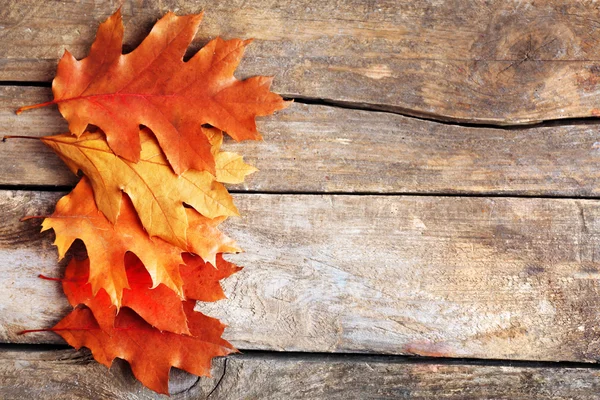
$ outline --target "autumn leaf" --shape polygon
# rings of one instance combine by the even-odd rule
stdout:
[[[140,131],[142,142],[141,158],[138,163],[130,162],[115,155],[110,149],[101,133],[84,133],[78,138],[67,134],[45,137],[40,139],[55,151],[75,174],[80,170],[90,179],[98,209],[103,212],[111,223],[116,223],[121,209],[122,192],[127,193],[144,227],[150,236],[156,236],[184,250],[187,250],[187,237],[188,219],[183,203],[190,205],[207,218],[238,215],[238,211],[225,187],[206,171],[190,170],[180,176],[175,175],[168,165],[154,137],[146,128]]]
[[[183,255],[185,264],[180,267],[180,271],[184,284],[184,290],[186,298],[191,299],[208,302],[212,302],[226,298],[219,281],[243,269],[234,264],[225,260],[222,254],[217,255],[215,266],[210,265],[198,257],[188,254]]]
[[[123,291],[122,306],[132,309],[151,325],[162,331],[166,331],[179,334],[191,334],[188,329],[186,316],[183,310],[181,299],[170,289],[163,285],[152,288],[152,281],[142,262],[132,253],[128,253],[125,258],[125,267],[130,288]],[[88,281],[89,277],[89,257],[82,260],[73,258],[67,266],[62,282],[63,290],[69,302],[74,307],[81,304],[89,307],[102,330],[108,330],[114,327],[114,321],[118,311],[111,301],[105,290],[100,290],[95,296]],[[186,299],[212,302],[226,298],[219,282],[225,278],[243,269],[225,260],[220,253],[215,266],[210,265],[197,256],[186,253],[183,257],[185,261],[180,267],[184,283],[185,295]]]
[[[238,154],[229,152],[219,152],[215,158],[216,168],[216,181],[224,183],[235,184],[242,183],[247,175],[257,171],[256,168],[247,164],[243,161],[243,157]]]
[[[187,232],[188,244],[188,251],[197,254],[205,261],[215,266],[217,253],[236,253],[241,251],[234,241],[219,230],[218,226],[226,217],[219,217],[212,219],[204,217],[190,208],[186,209],[189,223],[189,227]]]
[[[105,366],[110,367],[114,359],[118,357],[128,361],[136,378],[149,388],[159,393],[168,394],[168,382],[170,367],[176,367],[200,376],[210,376],[211,358],[219,356],[224,356],[236,351],[231,344],[221,338],[225,326],[217,320],[193,311],[194,301],[183,302],[183,308],[188,320],[188,325],[192,336],[180,335],[168,332],[162,332],[150,325],[134,312],[126,307],[122,308],[115,320],[115,328],[107,330],[101,329],[90,310],[84,307],[76,308],[51,330],[62,336],[70,345],[76,348],[86,347],[90,349],[94,358]]]
[[[179,334],[191,334],[188,328],[186,315],[183,310],[182,301],[176,293],[162,284],[152,289],[152,280],[141,261],[133,253],[128,253],[125,258],[125,268],[130,288],[123,291],[122,306],[131,308],[151,325],[162,331],[167,331]],[[90,269],[90,262],[87,258],[83,260],[72,259],[67,266],[62,283],[64,293],[72,306],[83,304],[90,308],[101,329],[107,331],[113,328],[116,315],[119,310],[113,305],[109,296],[104,289],[93,295],[91,286],[88,282]]]
[[[67,251],[76,239],[81,239],[86,246],[91,265],[90,282],[95,295],[101,288],[105,289],[113,305],[120,307],[122,290],[128,287],[125,274],[124,259],[126,252],[132,252],[140,258],[151,276],[154,288],[162,283],[183,298],[182,280],[179,273],[179,265],[183,263],[181,252],[188,251],[198,254],[203,260],[215,265],[215,257],[217,253],[232,253],[240,251],[233,240],[222,233],[218,228],[224,217],[213,219],[204,217],[192,209],[185,208],[189,224],[188,233],[188,244],[184,250],[158,238],[151,239],[143,228],[128,197],[123,198],[120,215],[113,226],[96,207],[91,186],[87,178],[83,177],[74,190],[59,201],[53,214],[43,221],[42,230],[54,229],[56,236],[54,244],[57,246],[60,260],[64,257]]]
[[[124,256],[129,250],[139,257],[149,272],[155,287],[162,283],[183,298],[182,281],[179,272],[179,265],[183,263],[181,255],[182,249],[160,239],[152,240],[144,230],[129,199],[125,196],[122,202],[119,216],[113,226],[96,207],[91,186],[87,178],[84,176],[72,192],[60,199],[53,214],[43,221],[42,230],[54,229],[56,236],[55,245],[57,246],[60,260],[64,257],[67,251],[76,239],[80,239],[85,243],[90,263],[90,273],[89,280],[94,294],[104,288],[113,304],[120,307],[123,288],[128,288]]]
[[[238,154],[229,152],[219,152],[223,141],[223,134],[220,130],[212,128],[213,129],[205,129],[204,131],[211,145],[211,153],[215,159],[216,177],[217,182],[235,184],[243,182],[246,176],[254,172],[258,171],[256,168],[245,163],[242,156]]]
[[[262,138],[256,129],[255,117],[268,115],[285,107],[287,103],[278,95],[269,91],[272,77],[253,77],[240,82],[233,75],[250,40],[231,39],[226,41],[216,37],[185,63],[183,57],[200,24],[202,14],[179,17],[170,12],[157,22],[145,40],[129,54],[122,55],[123,26],[121,15],[118,11],[99,26],[97,36],[87,57],[78,61],[67,51],[59,62],[57,74],[53,82],[54,103],[69,122],[69,131],[78,136],[82,135],[90,123],[105,131],[110,148],[118,155],[132,162],[140,160],[139,124],[148,127],[156,136],[174,171],[179,175],[189,169],[206,170],[215,174],[215,162],[210,156],[210,144],[199,128],[203,124],[209,124],[225,131],[236,140]],[[30,105],[17,112],[35,107]]]

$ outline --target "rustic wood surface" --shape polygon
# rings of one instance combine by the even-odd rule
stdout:
[[[197,378],[179,370],[172,371],[170,384],[171,398],[175,400],[192,399],[233,400],[244,399],[459,399],[514,399],[583,400],[600,399],[600,370],[587,368],[560,368],[548,366],[515,366],[479,365],[471,363],[443,363],[432,361],[428,363],[389,357],[248,354],[216,359],[213,363],[212,378]],[[99,398],[122,399],[162,399],[167,397],[152,393],[131,377],[128,366],[122,362],[116,362],[110,370],[92,360],[88,352],[77,352],[73,350],[24,350],[0,349],[0,375],[4,378],[0,385],[0,397],[6,400],[20,400],[24,398],[62,399]]]
[[[55,107],[14,115],[14,108],[51,99],[49,84],[65,47],[80,59],[87,53],[99,23],[121,5],[125,23],[125,52],[137,47],[156,19],[169,10],[182,14],[206,10],[205,19],[189,55],[215,36],[255,38],[240,66],[238,77],[275,74],[274,91],[300,101],[274,116],[258,121],[266,142],[225,143],[261,170],[244,184],[233,186],[235,197],[244,218],[229,219],[224,228],[247,252],[228,257],[246,268],[223,283],[230,299],[197,308],[230,324],[224,336],[240,348],[270,351],[215,360],[212,378],[197,378],[174,371],[171,389],[174,398],[242,398],[599,399],[600,371],[592,364],[600,359],[600,264],[600,205],[598,124],[600,84],[600,9],[593,1],[533,0],[479,2],[416,0],[411,2],[338,0],[333,2],[244,0],[226,1],[5,0],[0,8],[0,135],[44,136],[67,130]],[[52,233],[39,234],[39,221],[17,222],[24,215],[47,215],[63,192],[53,192],[51,186],[71,187],[76,181],[56,157],[37,140],[0,142],[0,190],[0,204],[0,342],[9,343],[0,349],[0,398],[159,398],[133,379],[125,362],[117,362],[110,371],[90,360],[89,353],[47,348],[63,342],[53,333],[18,335],[19,330],[52,326],[70,309],[57,283],[37,279],[38,273],[59,277],[65,265],[57,262]],[[477,362],[439,360],[414,361],[404,355],[480,358]],[[397,354],[384,356],[275,353],[271,351]],[[577,361],[585,364],[511,364],[511,360]]]
[[[227,148],[245,155],[248,161],[259,168],[260,172],[250,176],[244,184],[232,186],[233,190],[279,192],[457,193],[570,196],[599,196],[600,190],[600,136],[595,123],[510,130],[454,126],[391,114],[296,103],[272,117],[260,119],[259,128],[265,135],[265,142],[226,142]],[[38,141],[8,140],[0,145],[0,163],[3,167],[0,185],[74,185],[76,178],[53,152]],[[0,136],[11,135],[43,136],[66,132],[68,127],[54,106],[16,116],[14,110],[24,104],[33,104],[51,99],[51,89],[26,87],[0,87]]]
[[[332,2],[298,1],[241,0],[224,2],[167,0],[159,2],[70,0],[65,1],[5,0],[0,15],[2,23],[0,30],[0,79],[8,81],[50,81],[65,47],[77,57],[83,57],[89,48],[97,26],[121,4],[126,26],[126,49],[133,49],[149,30],[155,20],[169,10],[182,14],[205,10],[206,14],[194,50],[214,36],[255,38],[239,71],[240,76],[276,74],[274,90],[287,96],[313,98],[452,120],[505,124],[526,123],[552,119],[597,116],[600,112],[597,99],[600,89],[600,28],[600,11],[594,2],[557,0],[531,1],[489,1],[476,5],[460,0],[441,1],[421,0],[406,2],[391,0],[368,1],[346,0]]]
[[[235,199],[244,218],[230,218],[223,227],[247,252],[228,257],[246,268],[223,283],[229,300],[199,304],[198,309],[229,324],[225,336],[241,349],[326,352],[370,352],[452,357],[595,362],[599,357],[600,293],[598,252],[600,241],[600,201],[589,200],[412,196],[361,196],[236,194]],[[63,343],[59,337],[51,333],[17,335],[23,329],[51,327],[70,309],[57,283],[38,279],[36,275],[60,276],[62,269],[57,263],[52,231],[39,235],[39,221],[17,222],[21,216],[48,214],[61,193],[21,191],[1,191],[0,204],[5,220],[0,237],[0,267],[1,341],[16,343]]]

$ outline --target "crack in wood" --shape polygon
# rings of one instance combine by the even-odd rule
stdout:
[[[525,130],[535,128],[568,126],[584,124],[589,125],[600,125],[600,121],[596,116],[569,118],[558,118],[536,121],[531,121],[517,124],[494,121],[461,119],[453,118],[433,113],[427,113],[399,106],[373,103],[364,103],[325,98],[319,98],[294,94],[279,93],[284,98],[301,104],[326,106],[335,108],[375,112],[392,114],[414,119],[446,125],[476,128],[488,128],[506,130]],[[534,58],[537,51],[553,42],[552,40],[536,48],[526,52],[523,58],[512,61],[510,65],[498,73],[500,75],[509,69],[530,60],[541,61]],[[40,87],[51,88],[51,82],[42,82],[0,81],[0,86],[33,87]]]
[[[550,119],[517,124],[503,123],[492,121],[479,120],[477,121],[450,118],[442,115],[425,113],[405,108],[372,103],[358,103],[339,100],[320,98],[305,97],[296,95],[280,94],[287,100],[292,100],[297,103],[311,105],[320,105],[335,108],[386,113],[397,115],[418,120],[436,123],[443,125],[456,126],[472,128],[507,130],[528,130],[536,128],[569,126],[578,125],[600,125],[600,119],[594,116],[571,118]]]
[[[225,375],[227,371],[227,363],[228,359],[224,357],[223,372],[217,383],[214,388],[210,391],[206,398],[207,399],[209,399],[214,392],[218,389],[222,382]]]

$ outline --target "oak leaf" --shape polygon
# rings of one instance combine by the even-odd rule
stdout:
[[[249,40],[232,39],[226,41],[216,37],[185,63],[183,57],[198,28],[202,14],[179,17],[170,12],[158,21],[144,41],[129,54],[122,55],[123,26],[121,15],[118,11],[99,26],[97,36],[87,57],[78,62],[67,50],[59,63],[57,73],[52,85],[54,100],[63,116],[68,120],[70,132],[78,136],[82,135],[89,124],[97,126],[105,132],[111,149],[119,156],[136,163],[140,158],[139,124],[152,129],[174,171],[179,175],[189,169],[206,170],[215,174],[214,160],[210,156],[210,144],[199,128],[203,124],[209,124],[225,131],[236,140],[262,138],[256,129],[255,117],[268,115],[285,107],[287,103],[278,95],[269,91],[272,77],[255,77],[240,81],[233,76]],[[20,111],[37,106],[23,107]]]
[[[215,265],[215,257],[217,253],[232,253],[240,251],[233,240],[222,233],[218,228],[224,217],[209,219],[189,208],[185,209],[189,224],[187,235],[188,245],[184,250],[158,238],[151,239],[143,228],[128,197],[124,195],[119,216],[115,224],[111,224],[95,205],[92,189],[88,179],[84,176],[72,192],[60,199],[53,214],[43,221],[42,230],[54,229],[56,236],[54,244],[58,247],[59,260],[63,258],[68,250],[76,239],[81,239],[86,246],[91,265],[90,284],[95,295],[101,288],[105,289],[111,301],[116,307],[120,307],[122,290],[128,287],[124,257],[128,251],[136,254],[141,260],[150,274],[154,287],[163,284],[171,289],[183,298],[182,279],[179,273],[179,265],[183,263],[181,252],[188,251],[197,254],[205,261]]]
[[[125,258],[125,267],[130,288],[123,291],[122,306],[132,309],[151,325],[162,331],[167,331],[180,334],[191,334],[187,326],[187,319],[182,307],[182,301],[173,291],[162,284],[152,289],[152,280],[141,261],[133,253],[128,253]],[[119,311],[112,303],[105,290],[101,290],[94,296],[91,286],[88,282],[90,261],[88,257],[82,260],[73,258],[67,266],[62,282],[63,290],[70,304],[75,307],[82,304],[88,307],[92,312],[100,327],[105,330],[113,328],[116,315]],[[220,300],[226,297],[220,284],[221,280],[243,269],[223,259],[221,253],[217,258],[216,266],[210,265],[197,256],[187,253],[183,256],[185,263],[180,266],[184,283],[185,295],[186,299],[210,302]]]
[[[183,310],[182,301],[176,293],[162,284],[152,289],[152,280],[141,261],[130,252],[125,256],[125,266],[127,277],[130,287],[123,291],[122,306],[132,309],[151,325],[162,331],[167,331],[179,334],[191,334],[188,328],[186,315]],[[90,259],[78,260],[73,258],[67,266],[62,282],[63,290],[70,304],[75,307],[80,304],[86,305],[93,313],[101,329],[106,331],[114,328],[114,322],[119,310],[113,305],[109,296],[105,290],[100,290],[94,296],[91,285],[88,283],[90,270]]]
[[[162,332],[150,325],[134,312],[125,307],[116,316],[114,329],[102,330],[90,310],[84,307],[76,308],[51,330],[62,336],[70,345],[76,348],[86,347],[90,349],[94,358],[105,366],[110,367],[114,359],[118,357],[128,361],[136,378],[149,388],[159,393],[168,394],[168,382],[170,367],[176,367],[200,376],[210,376],[211,358],[219,356],[224,356],[236,351],[231,344],[221,338],[225,326],[217,320],[193,311],[195,301],[185,301],[183,306],[192,336],[180,335],[168,332]]]
[[[204,131],[211,145],[211,152],[215,159],[216,179],[218,182],[235,184],[243,182],[246,176],[254,172],[258,171],[258,169],[245,163],[242,156],[238,154],[229,152],[219,152],[223,141],[223,134],[220,130],[214,129],[205,129]]]
[[[235,184],[242,183],[247,175],[257,171],[256,168],[245,163],[242,156],[238,154],[230,152],[219,152],[215,158],[216,168],[216,181],[224,183]]]
[[[183,203],[190,205],[207,218],[238,215],[238,211],[225,187],[206,171],[190,170],[178,176],[170,169],[154,137],[146,128],[140,131],[142,147],[139,163],[131,162],[117,156],[110,150],[102,133],[84,133],[79,138],[66,134],[44,137],[40,139],[55,151],[75,174],[80,170],[90,179],[98,209],[103,212],[111,223],[116,223],[121,209],[122,192],[127,193],[144,227],[150,236],[156,236],[184,250],[187,250],[187,237],[188,219]]]
[[[225,220],[225,217],[219,217],[212,219],[207,218],[203,216],[191,209],[186,208],[189,223],[189,227],[187,232],[188,246],[188,251],[197,254],[205,261],[216,267],[216,257],[218,253],[236,253],[241,251],[234,241],[219,230],[218,225]]]
[[[149,272],[155,287],[162,283],[183,298],[182,282],[178,266],[184,262],[181,256],[182,249],[160,239],[152,240],[144,230],[128,197],[124,195],[119,216],[113,226],[98,209],[93,199],[92,188],[87,178],[83,177],[73,191],[59,200],[53,214],[42,222],[42,231],[53,229],[56,235],[55,244],[58,249],[59,258],[62,259],[75,240],[80,239],[84,242],[90,262],[89,282],[94,295],[101,289],[105,290],[112,304],[120,307],[123,289],[129,288],[125,264],[125,256],[128,251],[138,255]]]
[[[221,280],[241,270],[242,268],[224,259],[222,254],[218,254],[214,266],[208,264],[198,257],[188,254],[183,255],[185,263],[180,266],[180,271],[184,284],[184,290],[186,298],[191,299],[208,302],[212,302],[226,298],[220,283]]]

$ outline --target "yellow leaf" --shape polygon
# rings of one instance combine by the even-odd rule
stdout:
[[[56,151],[75,174],[80,170],[89,178],[94,191],[94,197],[98,208],[114,225],[121,209],[122,192],[127,193],[144,227],[150,236],[156,236],[183,249],[187,249],[187,240],[186,231],[189,224],[183,203],[189,205],[208,218],[238,215],[238,211],[225,187],[206,171],[189,170],[178,176],[173,172],[159,147],[155,138],[146,128],[139,131],[142,145],[139,163],[134,163],[116,156],[110,149],[103,134],[86,132],[78,138],[69,134],[65,134],[41,138],[43,142]]]
[[[219,182],[233,184],[242,183],[246,176],[254,172],[258,171],[256,168],[245,163],[242,156],[236,153],[228,152],[220,152],[215,156],[216,172],[216,180]]]

